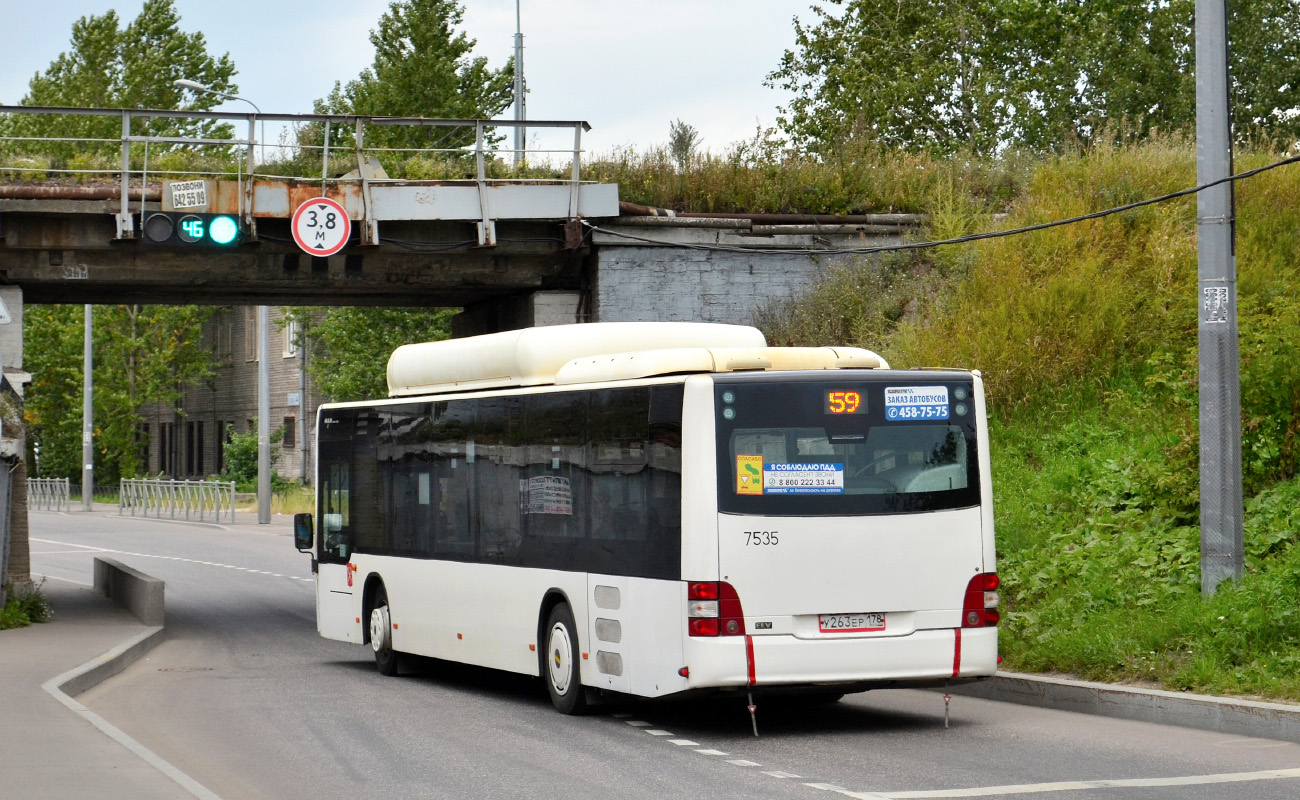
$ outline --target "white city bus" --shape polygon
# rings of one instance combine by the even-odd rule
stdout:
[[[295,539],[317,568],[317,627],[323,636],[370,646],[381,673],[393,674],[401,654],[416,654],[541,677],[557,710],[574,714],[605,693],[657,698],[700,690],[833,696],[880,687],[941,686],[993,675],[997,664],[997,585],[984,390],[978,371],[893,370],[874,352],[852,348],[770,348],[755,328],[693,323],[598,323],[539,328],[400,347],[388,362],[389,400],[322,405],[317,419],[316,514],[295,518]]]

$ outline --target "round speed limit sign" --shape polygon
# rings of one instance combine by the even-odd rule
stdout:
[[[295,242],[305,251],[314,256],[323,257],[335,254],[345,246],[349,238],[351,224],[346,211],[340,203],[327,197],[318,197],[303,203],[297,210],[292,219],[292,231]]]

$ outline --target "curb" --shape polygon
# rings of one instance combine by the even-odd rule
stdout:
[[[1118,685],[1014,673],[1000,673],[984,681],[952,687],[946,691],[954,694],[1017,704],[1205,730],[1219,733],[1300,743],[1300,706],[1131,687]]]

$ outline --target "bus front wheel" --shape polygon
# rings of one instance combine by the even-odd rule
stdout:
[[[554,707],[562,713],[573,715],[583,713],[586,709],[585,688],[581,685],[579,640],[572,612],[567,604],[560,603],[550,611],[546,628],[546,646],[543,655],[542,676]]]
[[[370,641],[375,657],[377,668],[380,673],[387,676],[395,675],[397,671],[398,654],[393,650],[391,618],[385,591],[381,587],[376,594],[375,603],[370,615],[369,623]]]

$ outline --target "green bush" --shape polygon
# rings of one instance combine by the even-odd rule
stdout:
[[[11,584],[5,586],[7,601],[5,607],[0,610],[0,630],[14,628],[25,627],[35,623],[46,623],[53,616],[53,612],[41,590],[44,580],[39,584],[16,590]]]

